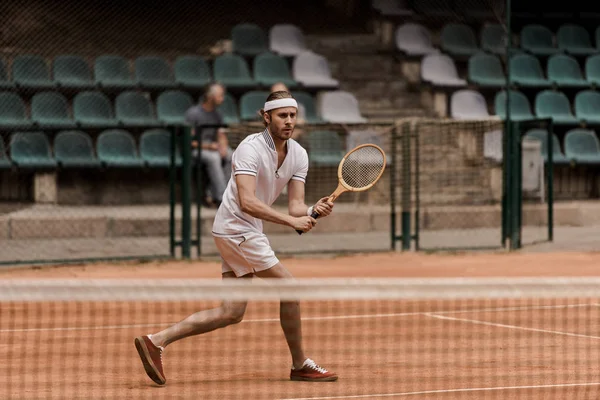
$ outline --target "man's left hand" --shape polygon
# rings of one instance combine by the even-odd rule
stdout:
[[[329,197],[324,197],[319,200],[313,207],[313,211],[317,212],[321,218],[330,215],[333,209],[334,203],[329,201]]]

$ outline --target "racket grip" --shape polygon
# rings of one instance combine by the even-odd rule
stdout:
[[[314,211],[311,213],[311,217],[317,219],[319,215],[316,211]],[[298,230],[295,231],[300,235],[304,234],[303,233],[302,231]]]

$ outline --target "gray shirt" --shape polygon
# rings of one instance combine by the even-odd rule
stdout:
[[[201,142],[215,142],[217,139],[218,128],[201,128],[200,125],[206,124],[213,125],[223,124],[223,120],[221,114],[216,110],[210,112],[205,110],[201,105],[195,105],[188,109],[185,116],[186,123],[199,126],[194,139],[195,140],[199,140],[199,132],[200,134]]]

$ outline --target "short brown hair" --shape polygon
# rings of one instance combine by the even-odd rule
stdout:
[[[276,91],[271,93],[270,93],[266,100],[266,102],[268,102],[274,100],[289,98],[293,98],[290,92],[286,91]],[[262,107],[259,111],[259,115],[261,116],[262,120],[262,121],[266,128],[267,125],[264,120],[264,116],[265,112],[263,108]]]

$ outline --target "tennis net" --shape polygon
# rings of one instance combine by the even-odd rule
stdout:
[[[331,279],[288,280],[227,280],[0,280],[0,370],[2,399],[320,399],[375,399],[394,398],[437,399],[596,399],[600,397],[600,278],[388,279]],[[218,306],[222,300],[249,301],[242,323],[172,343],[163,354],[166,385],[157,386],[147,377],[134,345],[134,337],[157,332],[195,312]],[[335,371],[340,377],[336,382],[298,382],[289,380],[291,357],[280,324],[279,301],[299,301],[302,312],[302,337],[306,355],[327,370]]]

